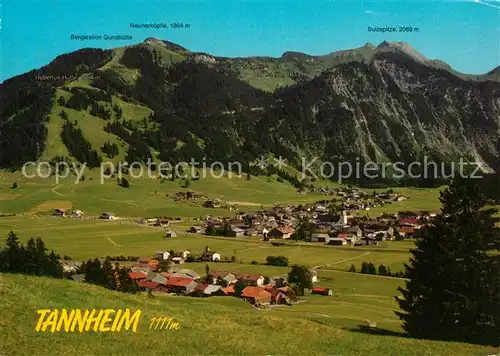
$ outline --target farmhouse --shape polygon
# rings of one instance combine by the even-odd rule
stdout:
[[[403,219],[399,220],[398,225],[401,227],[416,228],[421,225],[420,224],[419,220],[415,218],[405,218],[407,219]]]
[[[258,234],[257,230],[250,228],[246,230],[245,231],[244,235],[247,236],[251,237],[252,236],[257,236]]]
[[[170,292],[177,293],[190,293],[194,290],[197,285],[197,282],[192,279],[188,278],[180,277],[174,277],[176,276],[169,278],[166,284],[166,285]]]
[[[282,239],[286,239],[290,238],[294,231],[294,229],[290,227],[279,227],[277,228],[273,228],[267,235],[267,237],[271,238]]]
[[[160,250],[161,251],[156,251],[155,257],[159,260],[168,260],[170,256],[170,254],[169,252]]]
[[[200,275],[195,271],[191,269],[177,268],[172,268],[167,272],[174,273],[175,276],[184,275],[192,279],[196,279],[200,278]]]
[[[330,241],[330,237],[328,234],[324,233],[313,233],[310,238],[311,242],[324,242],[328,243]]]
[[[423,212],[417,211],[400,211],[399,213],[398,211],[397,218],[400,219],[417,219],[421,217],[422,213]]]
[[[198,283],[195,289],[196,292],[200,293],[204,296],[210,296],[218,293],[222,288],[220,285]]]
[[[312,282],[314,283],[318,282],[317,271],[313,269],[310,269],[311,277]]]
[[[245,230],[238,227],[234,227],[232,226],[228,229],[227,234],[227,236],[230,237],[243,237],[245,233]]]
[[[246,282],[250,285],[257,286],[262,286],[264,283],[264,277],[260,275],[244,274],[239,274],[237,277],[238,280],[241,280]]]
[[[75,273],[76,273],[81,266],[82,266],[82,262],[76,261],[64,261],[62,265],[64,272]]]
[[[176,264],[182,264],[186,261],[181,257],[173,257],[172,260],[173,263]]]
[[[166,287],[161,285],[161,284],[151,281],[142,280],[136,283],[141,290],[152,290],[158,292],[167,292],[168,290]]]
[[[76,218],[79,218],[83,216],[83,212],[82,211],[77,209],[78,210],[74,210],[72,213],[72,216]]]
[[[271,293],[271,304],[287,304],[288,300],[286,295],[283,290],[280,289],[272,286],[267,286],[266,285],[265,290]]]
[[[183,251],[182,253],[182,257],[185,261],[191,253],[192,252],[188,249],[187,249]]]
[[[201,234],[203,232],[203,228],[200,226],[193,226],[187,231],[191,233]]]
[[[114,213],[110,212],[105,212],[101,214],[100,219],[109,220],[114,220],[116,218]]]
[[[144,265],[136,265],[131,268],[132,273],[133,272],[140,272],[144,274],[146,274],[152,271],[152,266]]]
[[[235,283],[237,280],[236,276],[232,273],[231,272],[219,271],[216,271],[209,273],[213,278],[214,279],[214,283],[216,283],[218,278],[220,278],[226,281],[228,284]]]
[[[55,209],[53,213],[54,217],[55,216],[65,217],[66,215],[66,211],[62,209]]]
[[[160,227],[164,227],[169,225],[169,220],[165,218],[158,218],[155,223],[154,226]]]
[[[359,226],[353,226],[349,228],[348,231],[349,234],[352,234],[359,238],[360,237],[362,237],[363,233],[363,232]]]
[[[248,286],[243,289],[241,295],[242,298],[255,305],[263,305],[270,304],[272,296],[270,292],[261,287],[252,286]]]
[[[210,250],[209,246],[206,246],[204,251],[201,255],[200,257],[201,261],[220,261],[221,259],[221,258],[220,254]]]
[[[215,252],[205,252],[207,253],[203,253],[201,257],[202,259],[202,261],[212,261],[214,262],[219,261],[221,260],[221,256],[219,253]]]
[[[167,230],[164,235],[164,238],[170,238],[177,237],[177,233],[176,232],[171,230]]]
[[[208,208],[220,208],[220,203],[217,201],[209,200],[204,202],[203,207]]]
[[[331,238],[328,243],[330,245],[346,245],[347,243],[347,242],[346,238],[338,237],[336,238]]]
[[[147,278],[151,281],[165,286],[169,278],[159,273],[154,273],[156,274],[152,274]]]
[[[233,296],[235,293],[234,284],[227,287],[221,289],[221,290],[224,295]]]
[[[135,281],[146,280],[147,276],[147,274],[140,272],[129,272],[129,277],[133,280]]]
[[[416,232],[416,229],[414,228],[400,228],[399,231],[400,235],[405,238],[410,238],[414,236]]]
[[[316,294],[330,296],[333,294],[331,289],[330,288],[320,287],[313,287],[312,290],[312,294]]]
[[[324,213],[328,212],[328,208],[324,206],[320,205],[316,206],[316,207],[314,211],[317,213]]]

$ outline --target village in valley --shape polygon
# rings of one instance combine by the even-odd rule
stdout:
[[[354,188],[348,188],[324,191],[324,195],[335,195],[334,199],[327,199],[308,204],[290,205],[277,205],[271,208],[245,212],[231,206],[225,207],[234,213],[232,217],[221,217],[208,215],[192,220],[196,222],[186,230],[181,231],[179,218],[159,217],[138,219],[134,223],[159,228],[163,231],[157,236],[165,242],[165,249],[151,252],[147,257],[122,257],[114,260],[128,261],[130,265],[129,277],[137,284],[138,289],[150,293],[163,293],[203,297],[210,296],[239,296],[257,307],[281,304],[291,305],[297,301],[297,295],[288,279],[289,275],[271,276],[255,273],[251,274],[228,271],[224,268],[224,263],[236,262],[236,257],[223,255],[206,246],[201,252],[187,249],[178,252],[168,248],[168,241],[181,235],[201,235],[224,239],[256,239],[276,246],[304,244],[343,246],[347,248],[378,245],[384,241],[400,240],[414,237],[419,228],[429,223],[435,213],[403,210],[396,214],[383,214],[372,219],[367,213],[371,208],[404,201],[409,198],[391,191],[368,194]],[[199,201],[207,210],[221,207],[225,204],[221,199],[208,200],[204,197],[189,192],[175,194],[173,199]],[[329,296],[333,293],[330,288],[322,287],[314,268],[307,268],[312,287],[302,292]],[[78,273],[81,261],[64,261],[64,272],[72,274],[72,279],[83,282],[86,276]],[[206,265],[205,276],[187,267],[192,262],[215,262],[221,268],[213,271]],[[62,209],[56,209],[52,215],[62,217],[87,218],[80,209],[69,213]],[[288,266],[288,258],[281,256],[267,256],[267,265]],[[127,221],[109,211],[91,219]]]

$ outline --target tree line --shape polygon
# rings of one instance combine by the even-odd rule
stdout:
[[[25,274],[39,276],[46,276],[56,278],[63,278],[63,270],[62,265],[59,261],[59,256],[56,255],[53,250],[49,252],[45,244],[41,238],[30,238],[25,246],[21,243],[15,233],[11,230],[6,239],[5,245],[0,251],[0,272],[5,273]]]
[[[383,276],[387,276],[399,278],[405,278],[405,272],[402,271],[394,272],[391,271],[390,267],[382,264],[377,267],[371,262],[362,262],[362,264],[359,272],[363,274],[379,275]],[[355,265],[351,264],[351,265],[348,271],[355,273],[357,272]]]
[[[12,230],[7,236],[4,247],[0,249],[0,272],[57,278],[71,278],[72,274],[64,272],[60,256],[56,254],[53,250],[49,251],[44,242],[40,237],[34,238],[30,238],[25,245],[20,242],[18,237]],[[78,270],[77,274],[85,274],[85,282],[102,286],[109,289],[124,292],[135,293],[139,290],[137,284],[129,276],[130,269],[125,267],[120,267],[118,263],[111,264],[112,258],[108,257],[101,263],[97,258],[83,263]],[[128,260],[133,261],[139,259],[130,255],[128,258],[123,256],[114,256],[118,260]],[[65,255],[63,259],[68,261],[69,257]]]
[[[83,263],[77,273],[85,275],[85,282],[101,286],[111,290],[115,290],[120,292],[135,293],[139,292],[139,288],[135,281],[129,277],[130,268],[120,267],[118,263],[113,266],[109,257],[108,257],[102,262],[96,258]]]

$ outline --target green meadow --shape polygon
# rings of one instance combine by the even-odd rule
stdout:
[[[321,194],[301,195],[297,194],[295,189],[288,183],[280,183],[271,177],[252,177],[250,181],[241,176],[220,179],[212,178],[201,179],[197,181],[192,180],[189,188],[184,188],[182,180],[164,181],[154,178],[130,179],[130,188],[124,188],[118,185],[115,178],[104,179],[104,184],[100,184],[100,175],[96,172],[87,172],[85,181],[76,183],[74,178],[62,180],[57,185],[54,177],[44,179],[40,178],[26,179],[20,174],[1,172],[0,177],[0,213],[25,213],[35,211],[42,204],[48,202],[58,202],[71,208],[83,210],[86,214],[99,214],[105,211],[111,211],[119,216],[138,217],[166,216],[185,217],[196,217],[207,215],[233,216],[234,212],[229,210],[200,208],[203,201],[176,202],[171,198],[167,198],[166,194],[191,191],[205,196],[209,199],[219,198],[240,209],[255,210],[263,206],[271,206],[278,203],[298,203],[325,199]],[[10,188],[15,181],[19,187],[15,189]],[[52,209],[58,207],[56,203]]]
[[[412,339],[406,337],[401,332],[399,323],[393,311],[395,302],[392,297],[401,280],[337,272],[330,272],[324,275],[325,283],[336,287],[334,296],[307,296],[300,304],[264,310],[255,309],[241,299],[230,297],[195,298],[156,295],[153,299],[143,294],[132,295],[109,291],[97,286],[77,284],[73,281],[0,274],[0,301],[4,309],[0,315],[1,353],[7,355],[67,355],[71,354],[92,355],[156,355],[160,353],[174,355],[382,355],[487,355],[498,353],[498,349],[468,344]],[[126,309],[142,311],[136,332],[124,330],[117,332],[65,332],[35,331],[39,309]],[[166,316],[171,317],[180,324],[179,330],[160,330],[150,329],[151,319]],[[377,323],[378,333],[369,333],[359,326],[368,323]]]
[[[54,178],[24,178],[20,173],[0,172],[0,215],[0,238],[13,229],[23,242],[32,237],[42,237],[48,246],[62,256],[66,255],[79,260],[109,255],[150,256],[160,249],[180,251],[187,249],[199,254],[206,246],[228,258],[234,255],[241,266],[267,268],[262,265],[268,255],[287,255],[291,264],[302,264],[336,270],[347,270],[352,263],[358,268],[363,261],[387,265],[394,271],[403,270],[403,263],[408,262],[408,251],[412,246],[411,242],[387,242],[375,247],[335,247],[318,244],[289,242],[284,246],[276,247],[255,237],[233,238],[210,237],[186,233],[190,226],[200,224],[199,218],[209,215],[231,217],[238,211],[226,208],[214,209],[201,207],[203,200],[193,201],[174,201],[171,196],[177,192],[192,191],[209,199],[220,198],[241,211],[251,211],[281,203],[299,204],[330,198],[319,194],[299,195],[290,184],[277,182],[273,177],[252,177],[249,181],[244,177],[233,176],[220,179],[209,178],[192,181],[189,188],[183,188],[180,181],[163,181],[155,178],[131,179],[130,188],[119,187],[114,178],[105,179],[101,185],[99,174],[94,170],[86,173],[86,179],[75,184],[74,176],[56,183]],[[381,207],[385,212],[391,207],[395,213],[399,210],[437,210],[437,201],[438,190],[423,190],[404,188],[401,193],[409,196],[410,200]],[[68,209],[81,209],[87,217],[98,216],[103,212],[112,212],[124,219],[117,221],[102,221],[98,219],[80,219],[53,217],[52,213],[55,208]],[[157,228],[138,223],[138,218],[164,216],[180,219],[173,220],[169,228],[177,232],[179,236],[169,239],[163,239],[165,228]],[[374,210],[363,212],[374,216],[381,213]],[[15,181],[18,188],[11,188]],[[260,265],[251,265],[252,260]]]
[[[163,239],[165,229],[139,224],[133,221],[115,221],[85,220],[47,216],[14,216],[0,218],[0,236],[6,237],[9,231],[15,231],[23,242],[32,237],[41,237],[49,247],[62,256],[67,255],[74,259],[80,260],[109,255],[140,256],[151,256],[158,250],[168,250],[181,251],[188,249],[196,254],[201,253],[206,246],[228,258],[234,255],[240,263],[236,265],[249,265],[254,261],[263,265],[267,256],[274,255],[287,256],[291,264],[304,264],[312,267],[321,266],[325,268],[347,270],[352,263],[359,267],[362,261],[371,261],[377,265],[382,264],[390,266],[393,271],[402,270],[402,264],[408,260],[408,242],[387,241],[380,246],[363,248],[325,246],[321,244],[297,244],[291,243],[284,246],[275,247],[268,242],[261,241],[257,238],[230,238],[212,237],[186,233],[188,222],[174,223],[169,228],[179,233],[178,237]],[[220,263],[221,268],[227,268],[227,263]],[[268,266],[257,266],[261,269]],[[190,263],[183,266],[195,265]]]
[[[184,217],[197,217],[205,215],[232,216],[236,212],[225,209],[206,209],[201,207],[202,201],[176,202],[165,196],[181,192],[191,191],[211,199],[219,198],[243,211],[254,210],[279,204],[297,204],[332,198],[318,193],[310,193],[305,195],[297,194],[296,189],[287,182],[279,183],[276,176],[253,176],[248,181],[245,175],[240,176],[233,174],[219,179],[209,176],[196,180],[190,180],[190,187],[184,187],[184,180],[166,181],[154,177],[148,178],[146,170],[142,179],[126,176],[130,182],[130,188],[123,188],[117,184],[116,178],[104,178],[101,185],[101,177],[98,169],[84,171],[85,180],[77,182],[74,175],[56,182],[54,175],[48,178],[26,178],[20,173],[0,171],[0,214],[39,212],[47,213],[56,207],[82,210],[89,215],[110,211],[120,216],[135,217],[167,216]],[[384,212],[393,213],[402,210],[420,210],[439,211],[438,189],[394,188],[394,190],[409,197],[407,201],[393,203],[361,213],[374,217]],[[317,182],[317,186],[340,186],[338,183],[324,182]],[[15,189],[11,189],[14,182],[19,186]],[[33,168],[27,172],[34,175]]]

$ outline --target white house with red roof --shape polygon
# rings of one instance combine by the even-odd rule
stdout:
[[[251,285],[258,286],[262,286],[264,283],[264,277],[260,275],[247,274],[243,273],[245,274],[239,274],[237,277],[238,280],[242,280]]]

